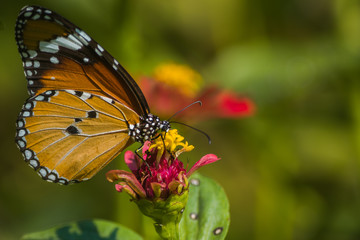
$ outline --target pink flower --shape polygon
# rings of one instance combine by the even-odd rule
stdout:
[[[130,195],[143,214],[151,218],[155,221],[154,225],[156,232],[160,235],[162,239],[180,239],[180,233],[179,224],[188,199],[189,189],[188,177],[198,169],[203,166],[219,160],[217,156],[213,154],[208,154],[203,157],[188,171],[185,169],[183,164],[178,158],[180,154],[193,150],[195,148],[186,142],[183,137],[178,134],[176,129],[172,129],[165,133],[161,133],[161,137],[158,137],[150,142],[148,141],[144,144],[141,157],[130,151],[125,152],[125,161],[131,171],[117,170],[111,170],[106,175],[109,182],[118,182],[115,186],[116,190],[120,192],[125,191]]]
[[[199,168],[203,166],[219,160],[217,156],[213,154],[208,154],[203,157],[188,171],[185,169],[183,163],[177,158],[180,154],[187,151],[191,151],[194,147],[183,141],[183,137],[178,134],[175,128],[163,135],[164,141],[158,138],[152,142],[145,142],[142,153],[142,158],[130,151],[125,152],[125,161],[132,173],[122,170],[111,170],[106,174],[107,178],[110,182],[119,181],[115,186],[118,192],[126,191],[135,200],[141,199],[145,198],[149,200],[160,199],[166,199],[172,195],[181,195],[184,191],[188,191],[188,177]],[[179,145],[182,148],[178,149]]]

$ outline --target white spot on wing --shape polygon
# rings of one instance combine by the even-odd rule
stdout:
[[[95,51],[97,55],[102,56],[102,53],[96,48],[95,47]]]
[[[30,58],[33,58],[37,56],[37,52],[34,50],[28,50],[27,52],[30,56]]]
[[[102,53],[104,50],[98,43],[97,47]]]
[[[113,103],[113,100],[107,97],[101,96],[102,99],[107,102],[111,104]]]
[[[76,94],[74,90],[66,90],[66,92],[67,92],[74,95]]]
[[[57,19],[55,19],[55,23],[56,21],[59,25],[63,26],[64,24],[60,21]]]
[[[24,148],[25,146],[25,142],[21,140],[18,140],[17,143],[20,148]]]
[[[37,168],[39,166],[39,162],[35,160],[30,160],[29,163],[30,166],[34,168]]]
[[[79,31],[78,32],[83,38],[89,42],[91,41],[91,39],[85,32],[78,29],[75,29]]]
[[[43,41],[40,41],[39,45],[40,51],[50,53],[57,53],[59,50],[59,45],[56,44]]]
[[[91,94],[86,92],[83,92],[80,98],[83,100],[86,100],[90,98],[91,96]]]
[[[43,168],[41,168],[38,172],[41,177],[46,177],[47,173],[47,171]]]
[[[76,35],[74,36],[85,45],[88,45],[91,40],[91,38],[84,32],[77,28],[75,29],[76,33],[80,34],[77,37]]]
[[[48,180],[53,181],[57,180],[56,179],[56,177],[52,172],[50,175],[49,173]]]
[[[40,66],[40,62],[38,61],[34,61],[34,68],[39,68]]]
[[[18,133],[19,138],[20,137],[23,137],[25,134],[26,133],[24,129],[20,129]]]
[[[28,161],[31,157],[32,155],[32,152],[29,150],[27,148],[24,152],[25,157]]]
[[[24,52],[22,52],[21,55],[25,58],[27,58],[29,56],[28,53]]]
[[[63,179],[61,179],[57,182],[61,184],[66,184],[67,181]]]
[[[58,64],[59,62],[58,58],[54,56],[53,55],[50,59],[50,62],[54,64]]]
[[[32,12],[26,12],[24,15],[24,17],[28,17],[32,15]]]
[[[35,100],[40,101],[42,101],[46,98],[42,95],[40,95],[36,97]]]
[[[51,40],[52,43],[57,44],[60,46],[73,50],[78,50],[81,48],[81,44],[80,46],[76,43],[80,41],[74,42],[72,41],[67,38],[62,37],[58,37],[54,40]]]
[[[17,122],[17,127],[22,128],[24,126],[24,122],[20,120]]]
[[[68,39],[80,46],[80,48],[84,46],[83,45],[74,35],[70,34],[69,36],[68,34]]]
[[[37,14],[33,16],[32,19],[35,20],[39,19],[41,17],[39,16],[41,15]]]
[[[28,111],[24,111],[23,114],[24,117],[29,117],[30,116],[30,112]]]
[[[29,110],[30,108],[31,110],[32,104],[30,103],[26,103],[25,106],[25,108]]]

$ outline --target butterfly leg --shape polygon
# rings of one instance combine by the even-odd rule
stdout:
[[[140,159],[144,160],[143,161],[146,165],[150,173],[151,178],[152,177],[152,173],[149,165],[147,161],[146,162],[146,158],[145,160],[138,152],[143,148],[143,145],[141,146],[137,149],[136,148],[135,153]]]
[[[171,152],[166,148],[165,140],[167,131],[166,133],[165,131],[165,135],[163,137],[162,134],[159,134],[151,139],[152,140],[154,140],[160,137],[162,139],[163,145],[163,146],[166,152],[167,151],[171,156]]]

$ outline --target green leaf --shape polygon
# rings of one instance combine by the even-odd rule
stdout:
[[[125,227],[109,221],[95,219],[93,220],[87,220],[72,222],[49,229],[44,231],[27,234],[22,237],[22,240],[87,240],[114,240],[118,239],[127,240],[142,240],[141,236],[129,229]]]
[[[202,176],[197,173],[191,176],[190,181],[189,198],[180,225],[180,233],[181,239],[192,240],[192,239],[197,240],[221,239],[225,239],[229,227],[230,221],[229,203],[225,193],[222,187],[212,179]]]

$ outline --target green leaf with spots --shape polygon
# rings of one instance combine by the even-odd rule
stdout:
[[[189,197],[180,225],[180,233],[181,239],[192,240],[198,240],[221,239],[225,239],[229,227],[230,221],[229,202],[223,188],[218,183],[211,179],[196,173],[191,176],[190,181]]]
[[[115,240],[119,239],[126,240],[142,240],[141,236],[129,229],[125,227],[109,221],[95,219],[93,220],[88,220],[73,222],[52,228],[44,231],[27,234],[22,237],[22,240]]]

